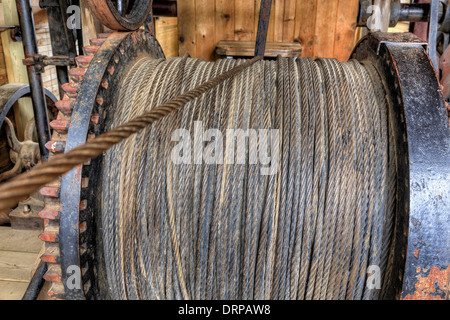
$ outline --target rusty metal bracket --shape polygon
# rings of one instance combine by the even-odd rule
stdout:
[[[76,62],[74,58],[67,56],[55,56],[49,57],[44,55],[36,54],[31,57],[29,57],[23,60],[24,65],[29,66],[34,66],[37,72],[41,72],[41,73],[45,71],[45,67],[51,65],[56,66],[60,66],[69,67],[76,66]]]

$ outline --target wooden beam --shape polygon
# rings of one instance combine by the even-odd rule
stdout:
[[[178,22],[179,27],[178,31],[179,35],[179,55],[183,56],[188,52],[192,57],[196,57],[196,34],[195,30],[196,12],[195,7],[196,0],[183,0],[177,2]]]
[[[83,46],[90,46],[89,40],[97,38],[97,34],[102,32],[103,30],[101,23],[99,21],[91,11],[86,1],[80,1],[81,14],[82,24]]]
[[[296,14],[295,31],[294,40],[300,42],[302,46],[302,56],[306,57],[310,57],[314,56],[314,51],[316,35],[316,30],[315,26],[316,22],[316,18],[317,4],[315,0],[308,1],[302,0],[297,0],[296,7]]]
[[[334,48],[334,52],[333,57],[341,61],[347,61],[350,56],[354,46],[354,42],[356,27],[359,5],[359,0],[339,0],[337,11],[336,27],[335,34]]]
[[[215,22],[215,2],[211,0],[196,0],[196,17],[203,17],[200,19],[196,19],[195,24],[197,44],[197,52],[196,56],[200,58],[204,58],[205,60],[212,61],[215,59],[215,32],[214,28]]]

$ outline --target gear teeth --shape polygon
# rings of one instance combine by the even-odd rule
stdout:
[[[86,71],[86,68],[73,68],[68,71],[68,75],[69,74],[71,80],[76,83],[81,82],[82,79]]]
[[[61,213],[60,196],[61,181],[59,179],[41,189],[41,193],[44,197],[45,201],[45,208],[38,214],[44,221],[44,232],[38,237],[45,242],[45,250],[40,259],[48,264],[48,269],[43,279],[52,283],[47,295],[52,299],[65,299],[65,289],[62,280],[61,260],[59,244],[59,225]],[[50,159],[60,153],[64,152],[68,133],[71,123],[71,118],[77,98],[77,91],[94,56],[100,47],[113,32],[105,32],[97,35],[97,38],[91,40],[90,45],[83,48],[84,54],[74,58],[78,67],[69,69],[69,74],[70,82],[62,85],[61,88],[65,93],[64,98],[56,103],[56,107],[59,111],[57,119],[49,124],[53,128],[52,141],[48,142],[46,147],[50,152]],[[89,277],[88,262],[92,253],[87,248],[87,238],[88,240],[87,223],[84,221],[80,221],[79,229],[80,231],[80,244],[79,248],[80,260],[80,265],[82,269],[85,297],[89,300],[93,295],[93,291]],[[91,116],[91,123],[95,125],[99,123],[100,119],[100,114],[93,113]],[[90,183],[88,178],[82,177],[81,184],[81,189],[86,189]],[[87,200],[82,200],[79,205],[79,211],[87,210]],[[103,88],[107,89],[109,85],[107,80],[103,80],[101,84]],[[89,133],[86,140],[88,141],[94,138],[95,134]],[[114,67],[108,69],[109,74],[114,74]],[[89,166],[91,162],[89,159],[83,166]]]
[[[46,226],[44,230],[44,232],[39,235],[39,239],[46,242],[57,243],[59,242],[59,228],[56,227],[52,225],[50,226]],[[48,223],[50,221],[48,220],[43,220],[46,222]]]
[[[106,39],[112,34],[109,32],[103,32],[105,33],[101,33],[97,34],[97,38],[102,39]]]
[[[92,39],[90,41],[90,45],[93,46],[100,46],[106,41],[107,37],[106,38],[102,38]]]
[[[93,56],[82,55],[75,58],[76,61],[79,68],[88,68],[89,65],[93,58]]]
[[[59,221],[60,215],[60,211],[58,210],[45,210],[45,209],[41,211],[40,210],[39,215],[42,219]]]
[[[68,82],[70,83],[63,84],[61,87],[68,97],[72,99],[76,99],[77,95],[77,93],[78,83],[74,82]]]
[[[103,79],[101,83],[101,86],[105,89],[107,89],[109,85],[108,81],[105,79]],[[450,109],[449,110],[450,112]]]
[[[66,99],[64,100],[60,100],[55,104],[57,109],[62,113],[67,116],[69,116],[72,114],[74,106],[74,101],[70,99]]]
[[[55,120],[51,122],[50,123],[50,127],[59,132],[63,133],[67,133],[68,130],[70,125],[70,121],[68,120]]]
[[[49,187],[45,187],[41,188],[40,192],[42,196],[47,197],[54,198],[58,198],[60,194],[60,189],[59,187],[47,186]]]
[[[52,284],[49,290],[48,295],[50,298],[55,299],[65,299],[65,291],[64,286],[62,283],[58,282],[51,282]]]
[[[97,51],[98,51],[99,47],[100,46],[91,45],[89,46],[87,46],[83,47],[83,48],[85,55],[92,56],[94,56]]]
[[[43,254],[41,256],[41,260],[50,264],[59,264],[60,262],[60,251],[58,245],[54,243],[46,243],[45,246],[45,250]]]
[[[44,279],[47,281],[62,283],[62,271],[60,266],[55,264],[52,264],[48,266],[48,269],[44,276]]]

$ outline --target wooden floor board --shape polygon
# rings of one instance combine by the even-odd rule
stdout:
[[[32,275],[32,271],[35,266],[39,258],[39,253],[42,247],[42,242],[37,238],[41,231],[32,231],[14,230],[9,227],[0,227],[0,300],[17,300],[21,299],[27,288]]]
[[[21,300],[29,284],[21,282],[3,281],[0,280],[0,300]]]

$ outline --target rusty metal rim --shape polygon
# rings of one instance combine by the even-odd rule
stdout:
[[[385,90],[390,93],[392,104],[390,108],[397,128],[396,147],[399,158],[398,169],[399,204],[397,215],[396,243],[392,254],[397,272],[391,280],[391,297],[402,299],[449,299],[448,284],[450,274],[450,254],[448,247],[450,228],[447,216],[450,211],[450,167],[447,162],[450,157],[450,132],[445,105],[435,70],[423,44],[418,38],[410,34],[391,34],[375,33],[363,39],[354,51],[353,56],[359,60],[369,59],[378,62],[378,71],[386,77]]]
[[[126,30],[130,31],[137,30],[141,26],[142,26],[152,9],[152,0],[137,0],[128,16],[122,16],[114,5],[110,0],[88,0],[88,4],[95,15],[100,21],[104,25],[113,30]]]
[[[20,99],[26,97],[31,97],[30,86],[25,84],[9,84],[0,87],[0,91],[2,88],[6,89],[6,86],[12,90],[8,94],[6,101],[2,106],[0,106],[1,111],[0,116],[0,129],[2,126],[5,118],[8,113],[14,104]],[[53,106],[58,100],[54,94],[47,89],[44,89],[46,98],[47,98],[47,102],[53,102]],[[47,106],[50,107],[52,106]]]

